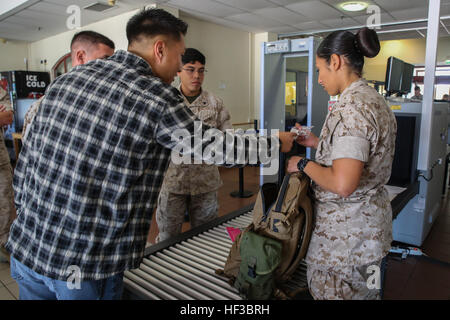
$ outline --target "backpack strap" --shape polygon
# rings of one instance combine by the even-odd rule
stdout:
[[[287,189],[289,185],[290,176],[292,176],[289,174],[285,176],[283,180],[277,201],[275,209],[275,211],[280,212],[281,212],[282,207],[286,194]]]
[[[256,257],[250,257],[248,263],[248,276],[252,278],[256,278],[256,261],[257,263]]]

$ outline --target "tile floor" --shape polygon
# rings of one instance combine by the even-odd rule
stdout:
[[[19,295],[19,289],[17,283],[11,278],[10,273],[9,265],[8,263],[0,262],[0,300],[14,300],[18,299]]]
[[[447,196],[443,198],[441,211],[427,238],[421,247],[427,255],[444,263],[436,263],[412,257],[402,260],[396,257],[390,257],[388,261],[388,268],[386,272],[385,289],[385,299],[441,299],[450,300],[450,197],[447,191]],[[238,189],[238,170],[220,168],[221,174],[224,184],[219,190],[220,216],[229,213],[255,201],[258,190],[259,173],[258,168],[248,167],[244,170],[245,176],[245,189],[255,193],[252,197],[244,199],[230,197],[230,192]],[[13,300],[18,299],[19,290],[16,282],[11,277],[8,263],[0,263],[0,300]],[[152,244],[158,232],[156,224],[152,222],[147,243]],[[183,230],[189,229],[189,223],[184,223]]]

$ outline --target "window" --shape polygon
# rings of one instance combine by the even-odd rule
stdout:
[[[450,90],[450,66],[437,66],[435,74],[435,82],[434,99],[438,100],[442,99],[444,94],[449,94]],[[417,84],[421,89],[422,95],[424,90],[424,86],[425,66],[416,66],[414,70],[413,86],[411,93],[406,97],[410,98],[414,93],[414,86]]]
[[[58,60],[52,68],[51,77],[52,75],[52,80],[65,73],[66,73],[72,69],[71,53],[67,53],[62,57]]]

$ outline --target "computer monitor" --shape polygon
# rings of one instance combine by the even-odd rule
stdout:
[[[407,94],[410,93],[412,85],[413,80],[414,66],[414,65],[407,63],[403,63],[403,70],[401,84],[400,92],[403,94]]]
[[[389,97],[392,93],[396,93],[400,92],[401,88],[401,82],[403,71],[403,61],[392,56],[388,58],[387,65],[385,81],[385,89]]]

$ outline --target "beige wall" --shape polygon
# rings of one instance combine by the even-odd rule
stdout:
[[[418,65],[424,65],[425,59],[426,39],[408,39],[406,40],[402,40],[382,41],[380,53],[374,58],[365,60],[364,73],[364,77],[368,80],[372,80],[385,81],[386,62],[389,57],[393,56],[411,64]],[[437,63],[445,61],[446,57],[450,55],[450,37],[441,37],[438,42],[437,55]]]
[[[26,65],[23,59],[29,59],[28,47],[28,43],[24,42],[12,41],[8,41],[6,42],[0,41],[0,71],[25,70],[26,70]]]
[[[205,77],[204,88],[220,97],[224,102],[225,107],[230,111],[232,123],[243,123],[253,119],[253,112],[251,102],[251,34],[245,31],[229,28],[197,19],[180,13],[180,18],[187,22],[189,26],[187,34],[185,38],[186,46],[195,48],[202,52],[206,57],[206,68],[208,71]]]

